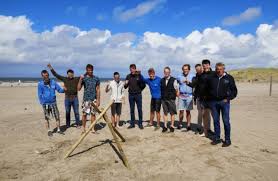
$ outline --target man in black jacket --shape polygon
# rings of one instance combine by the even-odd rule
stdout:
[[[194,93],[200,107],[202,109],[203,127],[204,134],[200,135],[203,136],[208,137],[209,134],[212,134],[212,132],[210,128],[210,117],[211,109],[210,111],[208,96],[209,98],[209,90],[207,86],[208,79],[213,75],[215,74],[215,72],[211,70],[210,61],[211,60],[205,59],[202,62],[203,73],[196,75],[197,76],[193,79],[192,83],[188,82],[189,86],[191,86],[195,89]],[[198,127],[198,131],[201,132],[201,131]]]
[[[125,86],[124,84],[125,89],[130,88],[128,89],[129,95],[130,112],[131,118],[130,125],[128,128],[128,129],[136,127],[135,126],[135,112],[134,114],[135,107],[135,103],[136,103],[138,111],[139,118],[138,125],[140,129],[143,129],[142,120],[143,120],[142,103],[142,95],[141,93],[143,89],[144,89],[146,85],[145,84],[142,76],[140,72],[136,70],[136,66],[135,64],[131,64],[130,67],[130,74],[128,74],[125,81]]]
[[[225,65],[222,63],[217,63],[216,66],[216,74],[212,75],[209,79],[208,82],[209,98],[210,102],[209,102],[214,122],[215,135],[215,139],[213,140],[212,145],[216,145],[220,143],[221,143],[220,136],[220,112],[221,112],[224,125],[225,135],[225,140],[223,143],[222,147],[226,147],[231,145],[230,132],[231,132],[230,119],[229,115],[230,113],[230,100],[234,99],[237,95],[237,88],[233,77],[225,72]]]

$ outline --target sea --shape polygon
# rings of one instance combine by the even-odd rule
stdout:
[[[19,83],[17,82],[24,83],[35,83],[43,79],[39,77],[0,77],[0,82]],[[102,82],[106,82],[112,80],[112,78],[100,78],[101,83]],[[58,80],[55,78],[50,78],[53,79]]]

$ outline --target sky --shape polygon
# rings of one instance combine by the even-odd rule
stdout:
[[[0,77],[39,77],[41,69],[45,69],[48,62],[61,74],[66,74],[66,70],[71,68],[79,75],[84,73],[86,64],[93,64],[95,68],[95,74],[101,77],[111,77],[114,71],[119,71],[124,77],[128,72],[129,64],[136,63],[138,68],[146,74],[149,67],[154,67],[158,75],[162,75],[163,67],[170,66],[174,75],[180,74],[182,64],[188,63],[193,66],[203,59],[210,59],[213,65],[217,62],[225,62],[227,70],[251,67],[278,67],[278,5],[277,1],[235,0],[218,1],[214,0],[206,1],[197,0],[193,1],[169,0],[87,0],[79,1],[67,0],[61,1],[47,0],[1,0],[0,4]]]

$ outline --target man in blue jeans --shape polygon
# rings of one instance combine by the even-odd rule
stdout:
[[[70,117],[71,111],[71,107],[73,107],[75,118],[76,127],[79,128],[80,128],[80,124],[79,107],[78,94],[77,87],[79,80],[80,77],[74,77],[74,71],[70,69],[67,72],[67,77],[59,75],[50,64],[48,64],[48,68],[50,69],[52,73],[56,78],[60,80],[64,83],[65,93],[65,101],[66,119],[66,125],[68,129],[70,126],[70,121],[71,123]]]
[[[222,147],[227,147],[231,145],[231,140],[230,136],[231,132],[230,119],[230,100],[234,99],[237,95],[237,88],[233,77],[225,72],[225,65],[222,63],[217,63],[216,66],[216,73],[210,77],[208,81],[209,95],[210,102],[209,103],[212,115],[214,121],[215,137],[212,143],[210,144],[215,145],[221,143],[220,134],[220,113],[221,111],[222,118],[224,125],[225,136],[225,140],[222,145]]]
[[[130,67],[130,74],[128,74],[125,81],[125,86],[124,84],[125,89],[130,88],[128,89],[129,95],[129,99],[130,109],[131,119],[130,126],[127,128],[130,129],[135,127],[135,111],[134,113],[135,107],[135,103],[136,103],[138,111],[139,118],[138,122],[138,126],[140,129],[144,129],[142,123],[143,119],[142,104],[142,95],[141,93],[143,89],[144,89],[146,85],[140,72],[136,70],[136,66],[135,64],[131,64]]]

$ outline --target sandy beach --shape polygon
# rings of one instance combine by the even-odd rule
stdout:
[[[64,135],[55,134],[50,139],[45,130],[42,110],[37,98],[37,87],[31,84],[11,87],[3,84],[0,89],[0,180],[77,180],[147,180],[151,181],[162,180],[204,180],[208,181],[223,180],[278,180],[278,139],[277,135],[278,125],[278,84],[273,84],[273,94],[270,98],[268,94],[269,85],[264,83],[253,84],[249,83],[238,83],[239,96],[232,102],[231,109],[232,139],[232,146],[223,149],[221,145],[215,146],[210,145],[211,140],[198,136],[192,131],[177,130],[173,133],[162,134],[161,131],[155,131],[151,128],[146,128],[142,131],[137,128],[130,130],[126,129],[129,124],[124,124],[119,130],[126,139],[122,145],[131,167],[131,171],[125,167],[113,148],[116,146],[105,122],[101,120],[97,126],[99,134],[89,134],[68,159],[63,158],[68,149],[75,143],[80,136],[81,130],[72,127],[66,130]],[[143,93],[143,107],[144,121],[149,120],[149,110],[150,94],[147,86]],[[57,94],[58,107],[60,111],[61,125],[65,126],[64,94]],[[101,85],[101,106],[104,107],[109,101],[111,95],[104,92],[105,83]],[[121,119],[123,123],[130,119],[128,101],[126,98]],[[197,111],[195,106],[192,115],[192,123],[197,123]],[[79,93],[79,100],[82,101],[82,93]],[[56,122],[51,121],[52,129]],[[72,112],[72,120],[75,118]],[[223,136],[223,126],[221,122],[222,130]],[[110,109],[107,114],[110,116]]]

